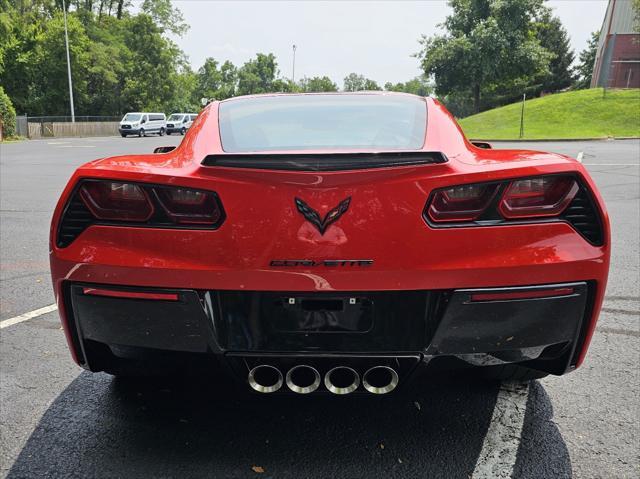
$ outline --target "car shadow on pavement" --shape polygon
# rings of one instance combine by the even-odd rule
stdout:
[[[472,474],[491,420],[499,385],[466,378],[453,377],[432,380],[422,389],[386,397],[280,396],[222,397],[216,385],[197,381],[123,381],[104,374],[93,375],[85,372],[72,382],[56,399],[43,416],[10,471],[8,477],[161,477],[165,478],[210,477],[236,478],[253,477],[423,477],[468,478]],[[536,382],[531,384],[523,434],[514,477],[571,477],[571,465],[564,441],[552,421],[552,407],[542,385]]]

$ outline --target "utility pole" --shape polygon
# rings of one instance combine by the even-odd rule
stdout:
[[[524,93],[523,96],[521,111],[520,130],[519,138],[522,139],[524,135],[524,114],[526,97],[526,93]]]
[[[295,83],[295,56],[297,47],[294,43],[292,48],[293,50],[293,59],[292,76],[292,83]]]
[[[71,67],[70,62],[69,43],[67,25],[67,20],[66,7],[65,0],[62,0],[64,21],[65,37],[66,50],[67,66],[68,73],[69,93],[71,114],[71,118],[73,123],[75,123],[75,119],[74,104],[72,86]]]

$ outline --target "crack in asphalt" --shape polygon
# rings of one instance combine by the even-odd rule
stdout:
[[[635,337],[640,337],[640,331],[635,331],[631,330],[621,329],[605,327],[598,327],[597,329],[598,331],[603,333],[618,334],[626,336]]]
[[[628,315],[636,315],[640,316],[640,311],[638,310],[632,310],[622,309],[610,308],[602,307],[601,311],[609,313]]]

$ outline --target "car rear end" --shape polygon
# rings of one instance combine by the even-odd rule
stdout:
[[[585,169],[572,159],[545,153],[477,149],[467,142],[448,113],[436,102],[411,96],[371,94],[250,98],[212,104],[200,115],[180,147],[170,153],[100,160],[79,168],[63,194],[51,224],[51,271],[65,331],[75,360],[89,370],[119,373],[189,360],[211,362],[213,369],[258,392],[388,393],[433,368],[519,365],[537,373],[563,374],[581,365],[603,300],[609,264],[609,226],[603,203]]]

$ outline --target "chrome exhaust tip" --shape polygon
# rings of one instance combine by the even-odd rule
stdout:
[[[320,385],[321,381],[321,377],[318,371],[313,367],[306,365],[298,365],[289,370],[286,375],[286,384],[291,391],[300,394],[306,394],[314,392]]]
[[[369,392],[375,394],[387,394],[396,388],[399,382],[399,378],[397,373],[393,368],[386,366],[374,366],[365,372],[362,379],[363,387]]]
[[[270,393],[278,391],[283,386],[283,376],[279,369],[270,365],[259,365],[250,370],[248,377],[248,382],[251,388],[260,393]]]
[[[358,374],[354,369],[344,366],[338,366],[328,371],[325,376],[324,383],[327,389],[333,394],[342,395],[349,394],[355,391],[359,386],[360,382],[360,378]]]

